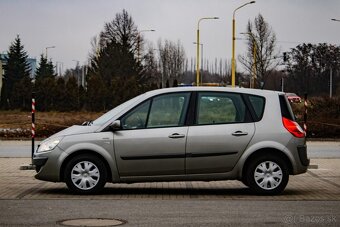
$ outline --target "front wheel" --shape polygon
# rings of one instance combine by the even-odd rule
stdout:
[[[249,166],[247,167],[246,176],[247,182],[250,189],[259,194],[267,195],[271,195],[280,194],[285,188],[288,182],[289,178],[289,172],[286,163],[280,158],[276,156],[272,155],[263,155],[265,156],[260,156],[251,161]]]
[[[84,155],[80,155],[73,158],[67,163],[64,174],[65,174],[65,181],[69,189],[73,192],[77,194],[96,194],[102,190],[106,182],[107,175],[107,171],[105,165],[102,160],[93,155],[85,154]]]

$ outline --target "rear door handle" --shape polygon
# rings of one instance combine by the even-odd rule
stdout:
[[[235,132],[231,134],[234,136],[244,136],[249,134],[246,132],[239,131],[235,131]]]
[[[183,138],[186,136],[183,134],[173,133],[175,134],[169,135],[169,138],[175,139],[178,138]]]

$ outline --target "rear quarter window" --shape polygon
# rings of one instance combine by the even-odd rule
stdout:
[[[292,110],[291,106],[286,96],[284,95],[279,95],[280,106],[281,110],[282,117],[284,117],[290,120],[295,121],[295,117]]]
[[[251,105],[252,105],[254,111],[258,120],[261,120],[264,112],[265,102],[265,98],[260,96],[250,95],[248,97]]]

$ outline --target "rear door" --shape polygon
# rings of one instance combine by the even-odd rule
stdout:
[[[218,92],[197,92],[196,107],[193,126],[189,126],[186,153],[186,174],[213,173],[227,172],[232,170],[240,156],[246,148],[254,134],[255,127],[241,95],[236,93]]]

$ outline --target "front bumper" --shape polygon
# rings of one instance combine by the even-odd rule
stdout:
[[[48,159],[48,157],[38,157],[34,156],[33,159],[32,165],[33,164],[35,166],[37,173],[40,171],[41,167],[45,165]]]
[[[62,161],[66,158],[67,154],[60,148],[57,146],[55,149],[49,152],[45,153],[38,154],[34,154],[33,159],[33,163],[36,167],[37,174],[35,176],[36,179],[47,181],[55,182],[59,182],[61,178],[60,177],[60,173]]]

